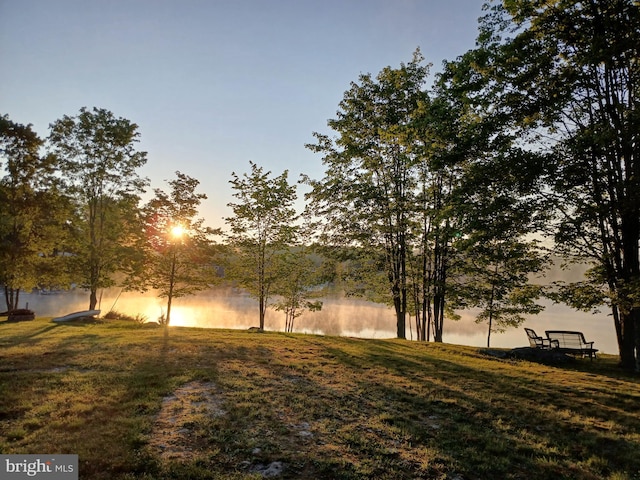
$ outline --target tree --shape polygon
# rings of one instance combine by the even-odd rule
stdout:
[[[23,125],[11,121],[7,115],[0,116],[0,158],[7,174],[0,178],[0,267],[0,281],[3,285],[6,304],[9,311],[18,308],[20,291],[28,290],[48,282],[43,274],[47,269],[47,263],[54,258],[56,240],[62,236],[61,222],[58,216],[62,205],[53,177],[54,163],[52,158],[40,156],[40,150],[43,142],[32,129],[31,125]],[[56,275],[51,281],[59,280],[61,275]]]
[[[90,291],[89,310],[95,309],[98,301],[97,290],[114,285],[114,273],[130,261],[135,250],[131,237],[141,232],[136,219],[139,197],[148,182],[135,171],[146,163],[146,153],[134,150],[139,137],[137,125],[124,118],[117,118],[108,110],[95,108],[91,112],[84,107],[76,117],[65,116],[50,126],[49,142],[52,152],[59,158],[61,171],[68,193],[75,199],[79,223],[76,227],[77,243],[73,252],[84,285]]]
[[[519,162],[526,153],[519,149],[509,137],[489,142],[483,141],[483,135],[474,129],[478,145],[489,146],[477,153],[465,164],[459,187],[456,192],[456,211],[460,233],[458,257],[461,271],[458,293],[462,304],[482,309],[476,318],[476,323],[488,323],[487,344],[489,348],[492,332],[504,332],[508,327],[517,327],[525,321],[524,314],[539,314],[544,308],[535,301],[543,295],[543,286],[532,283],[534,276],[542,276],[549,260],[538,240],[529,235],[545,223],[546,218],[537,213],[539,206],[531,192],[530,180],[523,171],[519,172],[522,176],[509,176],[507,164]]]
[[[327,167],[324,178],[318,181],[306,179],[312,190],[308,195],[315,215],[324,219],[324,242],[382,252],[384,256],[384,270],[395,312],[398,338],[406,338],[406,319],[408,304],[407,263],[409,255],[409,237],[415,210],[416,172],[420,159],[411,148],[412,119],[420,104],[427,98],[423,88],[429,68],[422,65],[423,56],[417,50],[411,62],[396,69],[388,67],[382,70],[375,79],[369,74],[361,75],[358,84],[354,82],[344,95],[336,119],[329,120],[328,125],[339,135],[335,142],[325,135],[314,133],[319,143],[307,146],[313,151],[324,155],[323,162]]]
[[[463,107],[455,103],[447,89],[443,87],[438,80],[427,101],[423,101],[414,115],[414,152],[418,153],[421,160],[418,167],[415,219],[411,236],[413,240],[410,270],[413,312],[415,316],[418,339],[429,341],[433,332],[433,339],[440,343],[443,339],[445,313],[450,318],[459,319],[453,312],[457,304],[455,289],[457,242],[460,237],[460,213],[457,198],[465,166],[477,152],[477,138],[472,142],[470,132],[476,133],[468,126],[476,124],[469,120]]]
[[[215,231],[203,225],[204,220],[196,218],[200,202],[208,197],[204,194],[195,192],[200,181],[176,171],[176,179],[167,182],[171,188],[170,194],[158,189],[154,189],[155,196],[143,207],[143,214],[146,237],[145,269],[140,280],[141,286],[154,288],[160,298],[167,298],[167,307],[165,315],[160,319],[166,328],[170,324],[173,299],[193,294],[209,287],[215,281],[215,272],[212,260],[212,245],[210,237]]]
[[[487,337],[487,347],[490,347],[491,333],[504,331],[510,327],[519,327],[525,320],[524,314],[538,314],[545,308],[534,302],[542,296],[542,286],[530,283],[529,274],[541,270],[545,259],[535,251],[532,244],[520,241],[516,238],[511,239],[507,238],[501,239],[493,238],[483,242],[476,242],[466,253],[469,282],[466,286],[466,299],[469,306],[481,309],[476,318],[476,323],[484,323],[488,324]]]
[[[288,184],[288,170],[275,178],[270,178],[271,172],[264,172],[262,168],[250,161],[251,173],[238,176],[234,171],[230,182],[234,191],[234,197],[238,199],[238,203],[229,203],[234,215],[224,219],[230,228],[227,238],[235,256],[229,264],[225,274],[258,299],[260,328],[264,329],[266,309],[275,283],[283,273],[279,269],[279,259],[294,242],[298,228],[296,224],[298,217],[293,206],[296,199],[296,188]]]
[[[285,332],[292,332],[295,319],[302,315],[306,311],[321,311],[323,302],[316,299],[322,291],[312,288],[319,284],[320,280],[318,268],[308,254],[305,247],[291,248],[280,257],[280,264],[278,268],[280,275],[274,286],[273,293],[280,298],[274,304],[275,310],[285,312]]]
[[[640,6],[632,0],[587,1],[559,0],[544,2],[529,0],[505,1],[503,5],[495,5],[483,21],[477,49],[472,53],[474,75],[466,78],[481,79],[469,89],[474,92],[469,98],[489,98],[494,116],[502,124],[499,128],[532,140],[528,147],[539,155],[530,156],[529,169],[533,165],[546,167],[539,177],[539,196],[548,200],[547,206],[554,214],[548,233],[553,234],[558,250],[567,256],[594,263],[595,267],[587,279],[588,289],[611,307],[623,368],[640,370],[640,103]]]

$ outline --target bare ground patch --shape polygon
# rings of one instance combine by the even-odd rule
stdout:
[[[259,475],[265,478],[279,477],[293,468],[290,460],[305,458],[304,450],[314,449],[315,440],[312,425],[304,421],[297,421],[288,409],[281,406],[286,403],[280,396],[283,392],[280,383],[276,382],[272,385],[277,392],[273,391],[266,402],[270,407],[266,416],[253,416],[245,409],[247,399],[240,399],[248,392],[224,392],[221,386],[211,382],[192,381],[181,386],[164,398],[149,438],[148,448],[164,462],[178,462],[184,464],[200,459],[210,460],[215,455],[217,466],[226,465],[228,469]],[[258,377],[256,381],[271,383],[265,374]],[[237,411],[227,411],[229,404],[235,405]]]
[[[167,396],[163,400],[160,412],[156,420],[150,437],[149,446],[153,451],[159,452],[160,457],[164,460],[176,460],[183,461],[192,459],[199,452],[198,440],[194,434],[193,427],[196,422],[205,418],[214,418],[224,416],[227,412],[222,408],[223,402],[222,394],[214,383],[193,381],[183,385],[175,390],[172,395]]]

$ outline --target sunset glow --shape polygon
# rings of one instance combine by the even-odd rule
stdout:
[[[176,225],[172,227],[171,232],[172,237],[179,239],[183,236],[185,231],[183,227],[180,225]]]

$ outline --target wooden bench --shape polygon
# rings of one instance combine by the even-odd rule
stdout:
[[[551,343],[557,344],[557,349],[563,353],[576,354],[583,356],[588,356],[591,360],[595,357],[598,350],[593,348],[593,342],[588,342],[586,341],[582,332],[570,331],[549,330],[544,332]]]

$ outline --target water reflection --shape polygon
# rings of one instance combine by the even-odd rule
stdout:
[[[360,299],[336,297],[323,299],[323,309],[319,312],[307,312],[295,320],[294,328],[296,332],[369,338],[394,338],[396,330],[394,313],[391,308]],[[172,325],[211,328],[226,328],[245,329],[258,325],[258,311],[257,302],[247,295],[231,289],[214,289],[195,296],[175,299],[172,308]],[[614,354],[618,352],[613,322],[605,313],[594,315],[575,311],[565,306],[555,305],[548,302],[545,310],[539,316],[529,316],[526,325],[543,335],[545,330],[555,329],[578,330],[583,332],[588,341],[595,340],[595,345],[601,352]],[[142,294],[111,289],[103,292],[99,308],[105,313],[112,309],[133,316],[140,314],[152,321],[158,319],[167,303],[151,294]],[[88,293],[81,291],[73,291],[46,295],[34,293],[21,295],[21,306],[26,303],[39,316],[60,316],[74,311],[85,310],[88,306]],[[474,323],[473,311],[464,311],[460,322],[445,320],[444,342],[474,346],[486,346],[487,326]],[[509,329],[504,333],[492,333],[490,346],[508,348],[529,345],[523,328]],[[284,314],[269,310],[265,319],[265,327],[270,330],[284,330]],[[415,330],[412,325],[408,325],[407,336],[415,338]]]

